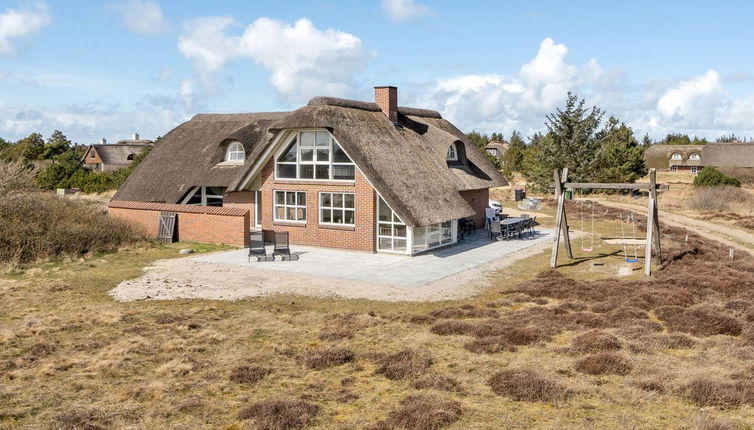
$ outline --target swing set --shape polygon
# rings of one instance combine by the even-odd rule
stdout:
[[[584,183],[568,182],[568,168],[564,168],[561,172],[554,170],[555,188],[555,196],[557,203],[557,208],[555,226],[555,236],[551,256],[551,267],[556,269],[560,242],[562,235],[568,257],[573,260],[565,203],[565,190],[607,189],[622,190],[648,190],[648,206],[646,232],[646,239],[637,239],[636,230],[639,223],[635,216],[630,212],[624,217],[623,213],[619,214],[622,238],[616,239],[605,239],[604,242],[623,246],[624,260],[629,263],[635,263],[639,262],[638,249],[643,244],[645,248],[645,276],[651,276],[651,262],[654,248],[656,261],[659,266],[662,262],[662,257],[660,241],[659,216],[657,205],[657,189],[667,190],[669,186],[656,183],[656,169],[650,169],[649,174],[650,183]],[[596,216],[594,203],[590,201],[577,201],[580,206],[579,214],[582,231],[586,231],[586,219],[591,209],[591,222],[590,229],[587,235],[582,235],[580,242],[580,249],[585,252],[592,252],[595,248],[595,230],[594,226]],[[627,230],[631,231],[631,237],[626,237]],[[633,248],[633,253],[629,254],[629,247]]]

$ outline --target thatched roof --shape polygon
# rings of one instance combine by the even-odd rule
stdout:
[[[91,145],[99,156],[103,164],[108,165],[129,165],[131,162],[128,157],[134,155],[141,153],[149,144],[140,144],[97,144]]]
[[[243,174],[244,165],[219,165],[224,155],[222,144],[230,140],[237,140],[243,144],[248,160],[254,160],[262,151],[272,136],[268,131],[269,126],[276,120],[282,117],[286,113],[257,113],[255,114],[199,114],[167,133],[129,177],[114,196],[112,200],[148,201],[152,202],[177,203],[191,187],[202,185],[224,187],[229,185],[238,175]]]
[[[754,143],[712,143],[706,145],[702,153],[703,164],[706,165],[724,168],[754,168]]]
[[[671,145],[655,144],[645,150],[645,160],[648,167],[655,168],[666,168],[672,165],[689,165],[710,166],[722,168],[754,168],[754,143],[711,143],[704,145]],[[693,153],[700,154],[701,160],[697,161],[687,159]],[[670,160],[673,153],[681,154],[682,160]]]
[[[464,134],[434,111],[402,107],[398,108],[398,124],[393,124],[375,103],[324,97],[311,99],[308,105],[289,113],[263,114],[199,115],[168,133],[125,183],[113,199],[126,200],[177,202],[191,185],[226,186],[229,192],[244,189],[255,174],[252,168],[265,163],[259,159],[263,151],[269,157],[273,134],[284,129],[311,128],[324,128],[329,130],[384,199],[409,226],[432,224],[476,214],[459,192],[505,185],[505,180],[480,151],[467,140]],[[219,144],[232,136],[244,144],[248,158],[244,166],[216,166],[219,160],[216,152]],[[459,147],[460,162],[450,168],[446,159],[448,147],[454,143]],[[155,179],[155,172],[159,172],[159,180]]]

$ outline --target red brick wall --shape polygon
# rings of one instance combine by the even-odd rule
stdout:
[[[247,246],[250,226],[250,215],[248,210],[232,210],[232,208],[220,208],[151,203],[114,201],[110,203],[109,212],[111,216],[129,221],[142,227],[152,237],[157,237],[159,215],[161,211],[168,211],[177,212],[177,236],[179,241],[190,241],[218,243],[241,246]]]
[[[90,167],[94,168],[96,164],[101,164],[102,162],[101,158],[97,152],[94,147],[90,147],[86,154],[85,153],[84,163],[88,165],[93,165],[88,167]],[[95,156],[94,158],[90,158],[93,153]]]
[[[274,161],[270,161],[262,171],[262,230],[269,231],[267,240],[271,240],[272,231],[288,231],[291,243],[297,244],[367,251],[375,251],[375,231],[376,195],[372,187],[357,168],[355,181],[351,183],[324,183],[313,181],[274,180]],[[319,224],[319,192],[338,192],[353,193],[355,197],[355,227],[328,226]],[[281,221],[273,221],[273,195],[275,190],[300,191],[306,192],[307,219],[305,223],[293,223]]]
[[[473,218],[478,228],[479,227],[484,227],[485,223],[485,208],[487,208],[489,204],[489,189],[481,189],[477,190],[462,191],[460,194],[474,210],[476,214]]]

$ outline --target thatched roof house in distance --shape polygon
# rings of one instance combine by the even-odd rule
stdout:
[[[491,141],[485,145],[484,148],[487,153],[497,158],[498,159],[502,159],[510,146],[508,142]]]
[[[236,114],[200,114],[170,131],[143,161],[114,196],[110,204],[111,213],[140,223],[153,232],[157,227],[157,212],[166,210],[178,212],[178,233],[181,239],[246,244],[249,230],[256,227],[268,232],[289,231],[292,243],[362,250],[411,254],[456,242],[457,220],[469,217],[482,226],[490,187],[505,185],[505,181],[496,169],[465,135],[435,111],[397,106],[396,87],[375,87],[375,103],[317,96],[305,106],[291,112]],[[245,210],[246,220],[228,220],[239,216],[238,208]],[[226,217],[200,221],[201,216]]]
[[[135,157],[147,148],[153,145],[153,141],[148,139],[140,139],[138,133],[135,133],[132,139],[121,140],[114,144],[107,144],[105,139],[103,138],[100,144],[95,144],[89,145],[82,159],[84,166],[96,171],[112,171],[129,166]]]
[[[645,152],[645,160],[647,167],[676,172],[686,171],[696,175],[703,167],[708,166],[714,167],[726,173],[742,179],[754,179],[754,143],[730,142],[716,142],[703,145],[665,145],[659,144],[649,147]]]

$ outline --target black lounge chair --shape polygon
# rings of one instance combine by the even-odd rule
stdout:
[[[266,253],[266,249],[264,244],[263,231],[250,231],[250,237],[248,259],[249,263],[253,255],[256,257],[258,261],[268,261],[268,257]],[[273,255],[269,261],[274,261],[274,255]]]
[[[281,255],[283,261],[287,260],[289,261],[298,260],[298,255],[291,254],[290,250],[289,241],[289,232],[274,232],[274,244],[273,257],[277,255]]]

